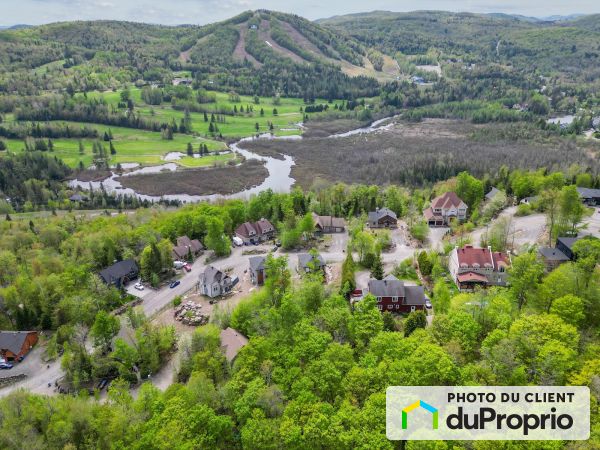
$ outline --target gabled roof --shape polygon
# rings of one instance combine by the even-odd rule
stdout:
[[[392,275],[390,275],[382,280],[370,279],[368,283],[368,291],[376,297],[405,297],[405,288],[404,283]]]
[[[274,230],[274,229],[273,225],[267,220],[265,219],[261,219],[255,223],[255,228],[260,232],[258,233],[263,234]]]
[[[124,277],[133,272],[138,272],[139,270],[137,263],[132,259],[128,259],[126,260],[120,261],[106,268],[99,272],[100,277],[108,284],[110,284]]]
[[[439,208],[441,209],[458,208],[462,206],[466,208],[467,205],[458,197],[456,193],[452,192],[447,192],[433,199],[431,203],[431,207],[435,209]]]
[[[221,331],[220,335],[221,343],[221,347],[224,351],[226,359],[230,362],[233,361],[241,349],[248,344],[249,340],[235,329],[229,327]]]
[[[21,352],[22,348],[27,337],[30,333],[35,333],[35,331],[0,331],[0,350],[7,350],[11,352],[17,356]]]
[[[510,262],[507,254],[500,252],[493,252],[488,248],[478,248],[468,245],[457,250],[458,263],[460,268],[493,268],[494,272],[501,266],[508,267]]]
[[[377,211],[370,211],[368,214],[368,220],[372,222],[375,222],[387,216],[391,217],[396,220],[397,218],[396,214],[391,210],[388,208],[383,207],[385,208],[379,208],[375,210]]]
[[[308,253],[304,253],[302,254],[298,254],[298,263],[301,268],[309,268],[308,264],[311,263],[318,263],[318,266],[321,267],[325,266],[325,262],[323,258],[320,254],[317,254],[313,259],[313,255],[312,255]]]
[[[549,261],[568,261],[569,259],[563,252],[555,248],[547,247],[541,247],[538,251],[541,256],[545,259]]]
[[[251,236],[253,236],[259,234],[253,223],[249,222],[245,222],[240,225],[236,228],[236,234],[247,238]]]
[[[487,200],[490,200],[494,198],[496,194],[497,194],[501,191],[496,188],[497,187],[492,187],[491,189],[485,196]]]
[[[424,210],[424,216],[426,220],[436,220],[440,221],[444,219],[443,218],[440,214],[436,214],[434,213],[432,208],[430,207],[429,207]]]
[[[572,250],[573,245],[583,237],[584,236],[578,236],[574,237],[558,237],[557,240],[557,244],[560,243],[570,250]]]
[[[265,219],[262,219],[256,222],[245,222],[236,228],[236,234],[242,236],[246,238],[257,235],[258,236],[269,232],[274,230],[274,227],[271,222]]]
[[[255,271],[259,270],[263,270],[265,269],[265,265],[264,264],[266,260],[267,259],[263,256],[254,256],[249,258],[249,267]]]
[[[220,284],[230,277],[221,271],[217,269],[213,266],[207,266],[204,273],[200,274],[200,282],[204,284],[212,284],[216,282]]]
[[[581,197],[585,199],[596,198],[600,198],[600,189],[595,189],[579,187],[578,186],[577,191],[580,196]]]
[[[195,239],[191,240],[188,236],[184,235],[185,236],[178,237],[176,243],[177,241],[177,247],[182,247],[191,248],[192,252],[196,253],[200,251],[204,248],[202,244],[199,240]]]
[[[425,305],[427,298],[425,295],[423,286],[405,286],[405,297],[407,305]]]
[[[313,213],[313,220],[315,221],[315,225],[321,228],[329,227],[332,228],[345,228],[345,219],[331,216],[320,216]]]

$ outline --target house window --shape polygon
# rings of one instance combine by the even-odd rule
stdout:
[[[393,309],[393,305],[388,305],[388,309]]]
[[[411,312],[414,312],[415,310],[415,306],[411,306]]]
[[[392,301],[395,302],[399,301],[398,300],[398,298],[399,297],[396,296],[392,297]]]
[[[382,301],[382,297],[377,297],[377,302],[381,302]]]
[[[400,307],[400,306],[398,303],[395,307],[397,308],[395,309],[399,309]]]
[[[378,305],[378,309],[381,311],[383,309],[382,305]]]

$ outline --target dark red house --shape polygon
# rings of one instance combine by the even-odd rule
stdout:
[[[388,311],[398,313],[408,313],[417,310],[425,310],[426,297],[422,286],[405,286],[403,281],[400,281],[391,274],[382,280],[370,279],[368,285],[368,289],[369,293],[376,297],[379,310],[382,312]]]

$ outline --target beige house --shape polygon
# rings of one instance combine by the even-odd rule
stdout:
[[[466,220],[468,206],[453,192],[447,192],[431,200],[431,206],[424,211],[424,216],[429,226],[448,226],[453,218],[460,221]]]

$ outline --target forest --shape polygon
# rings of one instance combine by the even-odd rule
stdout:
[[[599,367],[597,330],[600,325],[600,246],[595,238],[576,248],[579,258],[547,273],[536,257],[535,247],[516,255],[509,273],[510,287],[457,294],[447,282],[442,252],[421,252],[410,266],[426,275],[436,313],[430,327],[421,311],[402,318],[380,313],[372,295],[351,307],[344,295],[344,285],[325,285],[313,275],[292,283],[285,255],[267,258],[268,280],[264,288],[250,295],[231,311],[217,314],[211,323],[197,328],[189,339],[177,340],[172,329],[149,323],[136,308],[128,310],[125,319],[135,332],[132,344],[117,336],[120,321],[105,313],[128,300],[96,280],[94,272],[117,258],[135,257],[144,268],[152,251],[167,257],[174,238],[183,234],[200,239],[210,248],[222,251],[218,235],[229,234],[240,222],[265,217],[277,224],[283,237],[307,211],[358,218],[376,206],[390,205],[404,218],[418,216],[430,197],[453,188],[477,211],[485,193],[493,184],[516,198],[536,194],[548,199],[557,192],[557,227],[580,223],[586,208],[573,209],[572,195],[575,185],[597,185],[598,180],[585,173],[511,172],[505,169],[481,180],[464,173],[429,190],[402,191],[395,187],[337,185],[317,192],[294,191],[287,195],[266,191],[247,202],[229,201],[221,205],[196,204],[170,212],[155,208],[139,209],[135,214],[87,219],[69,216],[27,221],[3,221],[0,257],[2,327],[55,329],[47,351],[61,353],[67,381],[76,387],[105,376],[113,377],[105,403],[86,394],[43,397],[18,390],[0,401],[0,442],[3,448],[52,448],[77,447],[176,448],[396,448],[385,436],[385,390],[388,385],[586,385],[592,390],[592,431],[589,446],[600,444],[597,380]],[[575,442],[481,442],[429,442],[425,448],[448,449],[527,449],[570,448]],[[150,383],[143,383],[134,398],[128,388],[162,365],[176,345],[182,356],[175,383],[162,392]],[[219,330],[230,325],[251,339],[230,366],[220,348]],[[343,265],[348,280],[361,263],[348,256]],[[94,349],[86,349],[81,338],[88,329]],[[423,443],[407,442],[405,448],[423,449]],[[487,220],[472,214],[469,224]],[[539,206],[550,218],[550,203]],[[407,271],[405,263],[399,264],[395,271]],[[462,239],[458,228],[451,239]],[[359,231],[353,245],[360,245]]]

